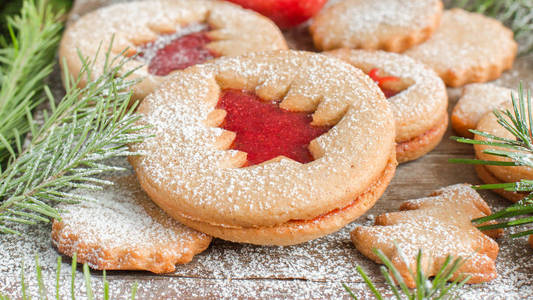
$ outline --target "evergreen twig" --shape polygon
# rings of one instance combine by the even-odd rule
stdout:
[[[398,270],[380,249],[373,249],[373,251],[380,259],[385,266],[381,266],[380,270],[386,281],[386,284],[394,296],[393,298],[398,300],[407,299],[411,300],[440,299],[455,299],[458,291],[470,278],[470,276],[460,276],[449,284],[448,282],[464,262],[461,257],[455,259],[450,256],[447,257],[443,265],[432,280],[423,272],[421,260],[422,260],[422,250],[418,250],[416,269],[412,274],[415,279],[416,287],[412,290],[408,288]],[[380,300],[386,298],[378,289],[363,270],[358,265],[357,270],[376,299]],[[358,299],[351,289],[345,284],[343,284],[344,289],[346,290],[352,299]],[[400,289],[396,286],[399,285]]]
[[[470,144],[481,144],[495,147],[491,149],[484,150],[484,153],[507,158],[504,162],[473,159],[451,159],[450,161],[456,163],[491,165],[512,166],[524,166],[533,168],[533,111],[531,90],[525,91],[520,83],[517,94],[511,93],[511,98],[513,106],[512,110],[494,111],[498,123],[516,138],[510,139],[494,136],[490,134],[474,130],[469,130],[473,133],[487,138],[486,142],[467,138],[451,137],[459,142]],[[502,189],[508,191],[520,192],[528,194],[524,199],[500,211],[496,212],[489,216],[472,220],[478,224],[494,220],[501,220],[499,223],[477,227],[482,230],[520,226],[533,223],[533,217],[529,214],[533,213],[533,180],[527,180],[525,179],[518,182],[510,183],[486,184],[473,187],[477,189]],[[511,237],[517,237],[532,234],[533,230],[526,230],[511,235]]]
[[[129,106],[131,93],[124,90],[135,83],[126,79],[133,71],[122,74],[118,73],[128,59],[121,54],[113,58],[109,57],[110,49],[101,76],[91,81],[83,88],[77,88],[81,78],[90,77],[89,71],[93,68],[94,61],[84,60],[82,71],[77,79],[70,77],[66,71],[66,95],[57,106],[50,96],[50,112],[44,114],[43,125],[38,129],[31,127],[31,140],[25,149],[21,149],[21,143],[16,143],[17,149],[12,148],[7,142],[3,144],[10,153],[9,164],[0,174],[0,233],[20,233],[9,226],[14,223],[33,224],[39,221],[47,221],[51,218],[61,219],[58,212],[50,205],[55,202],[75,202],[86,199],[67,191],[74,188],[100,189],[102,184],[113,184],[106,180],[99,179],[98,175],[105,172],[123,170],[105,163],[110,158],[137,154],[130,152],[127,145],[141,141],[144,137],[137,133],[142,128],[136,125],[137,115],[133,113],[135,105]]]
[[[0,163],[10,156],[8,145],[21,144],[20,138],[32,127],[31,113],[34,108],[45,99],[43,92],[45,88],[44,80],[52,71],[54,64],[54,57],[62,28],[62,24],[59,19],[63,12],[54,10],[52,6],[47,4],[47,0],[25,0],[19,15],[6,18],[6,23],[9,33],[10,41],[0,35],[0,141]]]
[[[86,290],[85,299],[93,299],[96,295],[99,299],[110,300],[109,287],[109,282],[107,281],[105,269],[103,272],[103,290],[101,294],[97,294],[92,286],[91,274],[87,263],[84,263],[83,268],[83,273]],[[36,254],[35,259],[36,282],[32,283],[39,287],[39,299],[49,299],[50,296],[45,287],[43,275],[41,271],[41,266],[39,262],[39,258]],[[62,259],[58,256],[57,261],[55,284],[55,299],[61,299],[60,294],[61,283],[60,278]],[[71,291],[71,299],[75,300],[75,292],[74,287],[77,268],[76,254],[74,254],[71,265],[71,276],[72,280]],[[22,299],[30,299],[25,280],[24,265],[21,266],[21,278],[20,291],[22,295]],[[130,298],[132,300],[136,299],[137,287],[136,281],[131,287]],[[6,295],[0,294],[0,300],[10,300],[11,298]]]

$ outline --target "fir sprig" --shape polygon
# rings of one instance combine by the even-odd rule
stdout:
[[[532,97],[530,89],[526,93],[520,84],[517,95],[511,93],[510,97],[512,101],[513,109],[504,111],[498,110],[494,111],[497,121],[504,129],[512,134],[514,138],[510,139],[496,136],[483,132],[475,130],[469,130],[475,134],[487,138],[485,141],[456,137],[451,138],[461,143],[486,145],[494,147],[494,149],[487,149],[482,152],[492,155],[507,158],[506,161],[485,160],[473,159],[451,159],[450,161],[456,163],[510,166],[524,166],[533,168],[533,116]],[[533,211],[533,180],[527,180],[525,179],[518,182],[489,184],[474,186],[477,189],[502,189],[507,191],[520,192],[527,194],[522,200],[511,206],[489,216],[473,220],[476,223],[480,224],[488,221],[497,220],[504,220],[495,224],[477,227],[481,230],[522,226],[528,224],[533,223],[533,219],[530,215]],[[533,230],[527,230],[510,235],[513,237],[518,237],[526,235],[533,234]]]
[[[453,282],[447,283],[461,266],[464,261],[460,257],[455,259],[448,255],[444,263],[432,280],[423,272],[422,265],[422,250],[419,249],[416,260],[416,268],[415,273],[410,269],[411,275],[415,280],[416,286],[413,290],[408,288],[398,270],[392,263],[388,257],[379,249],[373,249],[373,251],[380,259],[385,266],[380,267],[381,274],[385,279],[387,285],[395,299],[401,300],[404,299],[414,300],[433,299],[451,299],[455,298],[458,291],[470,278],[470,276],[458,276]],[[378,289],[361,267],[357,266],[357,270],[374,296],[379,300],[385,299],[385,297]],[[342,284],[344,288],[353,299],[359,299],[346,284]]]
[[[82,70],[77,80],[71,77],[65,72],[66,94],[56,107],[53,97],[49,96],[50,112],[45,112],[41,128],[36,128],[34,120],[30,121],[32,140],[23,148],[21,139],[16,139],[15,148],[8,143],[1,141],[10,154],[9,163],[0,173],[0,233],[20,233],[9,227],[13,223],[35,224],[38,220],[47,222],[50,218],[60,219],[58,212],[51,205],[55,202],[74,202],[85,199],[68,191],[75,188],[99,189],[101,185],[113,184],[98,177],[102,173],[112,171],[123,170],[105,163],[110,158],[137,154],[129,151],[127,144],[140,142],[144,137],[136,133],[143,128],[136,125],[137,115],[133,113],[135,105],[129,106],[131,93],[124,90],[136,83],[126,79],[133,70],[124,74],[119,73],[127,59],[122,54],[110,59],[108,50],[106,62],[101,75],[94,80],[88,82],[84,88],[78,88],[79,79],[89,77],[95,61],[84,61]]]
[[[109,287],[109,282],[107,281],[105,269],[103,272],[103,290],[101,293],[95,292],[92,286],[91,274],[87,263],[83,263],[83,272],[86,291],[85,299],[94,299],[96,294],[98,299],[110,300]],[[49,299],[50,295],[46,289],[44,282],[44,278],[42,274],[38,256],[36,254],[35,259],[36,282],[32,283],[39,287],[39,299]],[[77,261],[76,253],[72,256],[70,289],[71,299],[74,300],[77,282],[76,283]],[[60,293],[61,283],[60,279],[62,259],[58,256],[57,261],[55,284],[55,299],[61,299]],[[22,299],[30,299],[27,289],[24,270],[24,265],[22,265],[20,276],[21,280],[20,291],[22,295]],[[131,289],[130,298],[132,300],[136,299],[137,287],[137,283],[134,283]],[[10,300],[9,296],[0,294],[0,300]]]
[[[484,14],[497,19],[501,21],[513,31],[515,39],[520,43],[520,54],[528,54],[533,53],[533,1],[529,0],[452,0],[447,2],[449,7],[460,7],[467,10]]]
[[[7,145],[13,145],[18,138],[30,130],[31,112],[37,105],[45,99],[43,92],[45,87],[44,80],[52,71],[54,64],[54,58],[62,27],[62,23],[58,21],[63,12],[54,10],[52,6],[48,5],[46,0],[25,0],[19,15],[5,18],[10,36],[9,40],[0,35],[0,140],[0,162],[4,162],[9,155]]]

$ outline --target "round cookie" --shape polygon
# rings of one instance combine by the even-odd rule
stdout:
[[[205,250],[211,242],[211,237],[187,227],[172,219],[153,203],[141,189],[134,176],[127,176],[114,179],[115,186],[106,187],[101,191],[79,191],[81,196],[91,199],[78,204],[60,205],[62,221],[54,220],[51,234],[53,243],[61,253],[72,257],[76,252],[78,262],[87,263],[92,268],[102,270],[146,270],[156,273],[166,273],[175,271],[175,264],[183,264],[191,261],[193,256]]]
[[[459,9],[453,9],[444,11],[440,26],[426,42],[411,48],[404,53],[434,69],[448,86],[457,87],[468,83],[489,81],[498,78],[503,71],[511,68],[517,53],[517,44],[513,38],[513,32],[507,28],[499,21],[476,13],[472,13]]]
[[[488,184],[498,183],[517,182],[523,179],[533,180],[533,171],[530,167],[524,166],[506,166],[480,165],[476,167],[476,171],[481,180]],[[487,113],[478,123],[476,130],[488,133],[498,137],[513,139],[514,136],[497,123],[497,117],[492,113]],[[500,148],[484,145],[474,145],[474,147],[476,158],[483,160],[506,161],[511,161],[507,158],[488,154],[483,152],[484,150],[493,149],[498,149]],[[501,190],[494,190],[498,193],[509,200],[515,202],[523,198],[526,194],[512,192]],[[508,109],[512,110],[512,103],[508,103],[502,107],[503,110]],[[475,139],[483,141],[488,139],[478,135],[475,135]]]
[[[389,78],[379,86],[390,96],[388,100],[392,107],[396,123],[396,154],[398,162],[405,162],[416,159],[430,151],[440,142],[447,128],[448,120],[447,109],[448,99],[445,85],[434,71],[404,55],[379,51],[340,49],[325,53],[347,62],[368,74],[375,72],[381,73],[381,78]]]
[[[78,54],[78,50],[85,57],[92,59],[97,55],[92,71],[92,76],[97,77],[106,62],[106,51],[110,48],[111,58],[121,54],[128,56],[138,55],[127,62],[123,69],[127,71],[139,68],[129,77],[142,80],[133,87],[133,99],[141,99],[151,92],[167,77],[162,74],[220,56],[235,56],[250,52],[283,49],[287,48],[283,35],[272,21],[252,11],[243,9],[236,5],[220,1],[158,0],[160,1],[143,1],[110,5],[87,14],[68,27],[63,36],[59,49],[60,61],[73,76],[77,76],[83,66]],[[80,84],[86,85],[85,77]]]
[[[315,46],[322,50],[330,50],[338,48],[358,48],[370,50],[380,49],[392,52],[401,52],[428,39],[439,25],[443,6],[440,0],[412,0],[408,1],[394,0],[345,0],[334,4],[323,10],[313,19],[310,29]]]
[[[500,107],[505,103],[511,102],[511,94],[512,90],[507,88],[497,86],[493,84],[485,83],[479,83],[475,84],[470,84],[464,87],[461,97],[454,108],[451,117],[452,128],[460,135],[464,137],[473,138],[474,135],[468,130],[475,129],[480,119],[486,114]]]
[[[139,124],[150,126],[145,133],[155,136],[131,147],[146,154],[129,158],[143,188],[158,205],[182,223],[209,234],[231,241],[270,245],[288,245],[301,243],[338,230],[370,208],[381,195],[393,176],[396,164],[393,115],[383,95],[369,77],[352,66],[333,58],[317,54],[297,51],[276,51],[231,58],[224,58],[177,73],[140,104],[138,111],[142,117]],[[215,108],[228,90],[251,92],[266,102],[289,114],[296,113],[308,115],[312,126],[330,126],[328,131],[309,142],[308,149],[313,160],[305,164],[281,155],[256,165],[246,165],[248,154],[231,147],[235,139],[246,133],[235,133],[221,128],[229,117],[229,111]]]

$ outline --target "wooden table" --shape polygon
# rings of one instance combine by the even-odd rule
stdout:
[[[345,283],[365,299],[371,297],[355,267],[359,264],[382,288],[383,282],[376,264],[363,257],[353,246],[349,239],[349,233],[356,224],[371,224],[374,216],[397,209],[401,201],[425,196],[435,189],[457,183],[480,183],[471,166],[450,164],[447,159],[461,157],[473,157],[472,146],[459,144],[449,139],[453,132],[449,129],[440,145],[429,154],[415,161],[399,166],[396,175],[384,195],[368,213],[337,233],[300,245],[288,247],[265,247],[237,244],[215,239],[208,250],[194,258],[190,264],[179,266],[174,274],[156,275],[145,272],[107,272],[112,298],[126,298],[133,283],[138,282],[138,299],[213,298],[311,298],[316,299],[349,297],[340,284]],[[47,288],[54,296],[55,268],[58,254],[51,245],[49,234],[51,227],[44,225],[23,228],[25,236],[0,236],[0,293],[21,297],[18,286],[21,260],[25,261],[26,281],[32,294],[37,295],[38,288],[34,281],[35,275],[33,260],[34,254],[39,254]],[[521,299],[533,297],[533,252],[524,239],[501,238],[499,242],[500,252],[497,262],[499,277],[492,282],[480,285],[470,285],[462,290],[461,299]],[[520,79],[529,87],[533,89],[533,57],[517,59],[514,69],[506,73],[498,80],[499,84],[516,88]],[[312,50],[307,29],[303,27],[285,33],[292,48]],[[64,257],[60,278],[64,285],[60,292],[65,298],[70,295],[70,260]],[[481,192],[493,209],[500,209],[510,203],[490,192]],[[51,78],[51,85],[57,93],[61,93],[59,73],[55,72]],[[102,285],[101,272],[92,272],[94,287],[101,292]],[[81,268],[78,268],[77,277],[80,288],[76,288],[76,294],[85,296]],[[461,90],[450,89],[450,112]],[[95,0],[99,3],[84,4],[83,11],[101,5],[107,1]]]

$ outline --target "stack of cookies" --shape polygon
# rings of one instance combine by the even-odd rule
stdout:
[[[123,72],[137,68],[129,77],[140,80],[132,89],[134,100],[139,100],[140,124],[149,138],[130,148],[144,154],[129,158],[138,179],[119,179],[120,185],[109,193],[122,195],[110,206],[76,205],[85,216],[98,209],[118,222],[115,226],[133,226],[120,210],[127,211],[137,221],[139,240],[150,246],[143,248],[131,236],[136,230],[105,231],[101,220],[77,217],[71,213],[54,223],[52,236],[57,249],[68,255],[79,254],[78,259],[98,269],[136,269],[164,272],[172,271],[175,263],[185,263],[209,244],[210,236],[236,242],[264,245],[291,245],[305,242],[339,230],[370,209],[381,196],[393,177],[398,164],[416,159],[436,148],[448,126],[448,99],[446,87],[492,80],[511,67],[517,50],[512,33],[496,20],[457,9],[444,11],[440,0],[395,1],[344,0],[328,6],[313,19],[309,28],[316,48],[327,52],[315,53],[288,49],[282,32],[266,17],[223,1],[193,0],[161,0],[118,4],[99,9],[82,17],[66,30],[60,47],[61,65],[76,77],[83,66],[78,54],[95,59],[91,76],[100,75],[107,56],[97,49],[110,49],[110,54],[130,57]],[[444,231],[465,229],[465,247],[458,249],[439,249],[428,252],[436,258],[475,251],[480,244],[471,241],[481,239],[485,252],[479,256],[493,267],[470,282],[486,281],[495,277],[493,263],[498,251],[497,244],[470,224],[468,219],[491,213],[484,201],[468,186],[453,186],[438,192],[435,196],[401,209],[420,210],[427,205],[431,214],[411,213],[424,222],[423,216],[439,215],[443,198],[456,202],[461,211],[448,214],[451,221],[433,220]],[[378,234],[358,229],[353,234],[354,244],[370,258],[369,245],[390,247],[389,241],[379,241]],[[418,227],[408,226],[414,236],[428,234]],[[474,274],[480,265],[466,264],[465,270]],[[405,223],[402,217],[382,225]],[[131,190],[136,192],[117,192],[116,189]],[[93,78],[83,78],[82,86]]]

